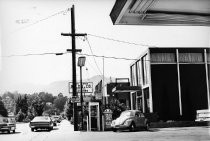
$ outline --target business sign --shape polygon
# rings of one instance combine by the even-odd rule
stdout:
[[[82,87],[82,92],[85,93],[93,93],[93,82],[83,82],[82,85],[83,89]],[[73,84],[71,81],[69,84],[69,92],[72,93],[73,93]],[[81,89],[80,83],[77,83],[76,87],[77,89],[77,93],[80,93]]]

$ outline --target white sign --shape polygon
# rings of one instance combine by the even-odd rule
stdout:
[[[83,86],[82,91],[84,93],[93,93],[93,83],[91,82],[83,82],[82,85]],[[69,92],[72,93],[73,93],[73,84],[71,81],[69,84]],[[80,83],[77,83],[76,87],[77,89],[77,93],[80,93],[80,88],[81,90]]]

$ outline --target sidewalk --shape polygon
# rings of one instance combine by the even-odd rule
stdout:
[[[206,121],[194,122],[196,121],[172,121],[170,122],[153,122],[150,124],[150,128],[162,128],[177,127],[189,127],[204,126],[210,126],[210,122]]]

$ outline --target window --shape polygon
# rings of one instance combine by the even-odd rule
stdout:
[[[138,61],[137,64],[137,77],[138,75],[137,81],[139,86],[143,85],[142,84],[141,80],[142,82],[142,74],[140,65],[141,61]]]
[[[137,81],[136,72],[136,65],[135,63],[132,67],[131,65],[131,80],[132,86],[136,86],[137,84],[136,79]]]
[[[143,78],[142,76],[143,82],[144,86],[146,84],[148,84],[149,78],[149,61],[147,53],[142,59],[142,74]]]
[[[204,62],[204,60],[203,53],[179,53],[179,62],[184,63],[190,62],[193,63]]]
[[[151,53],[151,62],[154,63],[175,63],[176,61],[175,53]]]
[[[208,51],[207,54],[207,63],[210,63],[210,53]]]

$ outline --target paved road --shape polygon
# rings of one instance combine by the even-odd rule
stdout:
[[[85,132],[73,131],[73,127],[68,121],[64,120],[61,123],[51,131],[47,131],[31,132],[30,128],[29,128],[28,124],[24,123],[20,124],[17,124],[17,129],[15,134],[12,134],[0,133],[0,141],[151,141],[155,140],[155,141],[159,140],[164,141],[178,141],[176,140],[183,141],[209,141],[210,139],[210,126],[204,127],[195,127],[173,128],[160,128],[152,129],[149,131],[144,131],[130,132],[126,131],[120,132],[113,132],[109,131],[103,132]]]

